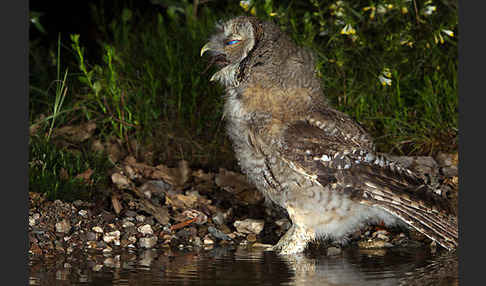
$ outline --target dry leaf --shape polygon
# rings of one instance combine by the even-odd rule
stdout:
[[[131,183],[131,181],[125,176],[119,173],[113,173],[111,177],[112,181],[116,186],[119,189],[127,189],[130,187]]]
[[[84,172],[82,173],[77,175],[75,178],[80,179],[85,183],[87,184],[91,184],[92,182],[92,180],[90,180],[92,173],[93,175],[93,170],[89,168]]]

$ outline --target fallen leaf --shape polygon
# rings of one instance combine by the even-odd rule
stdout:
[[[119,173],[113,173],[111,177],[112,181],[116,186],[119,189],[127,189],[130,187],[131,181],[125,176]]]
[[[82,173],[77,175],[75,178],[80,179],[85,183],[88,184],[88,185],[93,183],[92,180],[90,180],[92,173],[93,175],[93,170],[89,168],[84,172]]]

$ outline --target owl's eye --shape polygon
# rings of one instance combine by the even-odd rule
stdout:
[[[228,42],[227,40],[226,45],[231,45],[236,44],[240,42],[240,40],[231,40],[229,41]]]

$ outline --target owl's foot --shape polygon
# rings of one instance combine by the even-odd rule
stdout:
[[[293,254],[300,253],[304,251],[306,247],[308,242],[314,239],[315,237],[314,233],[305,228],[297,226],[294,224],[285,234],[279,241],[279,242],[269,250],[274,251],[282,255],[288,255]]]

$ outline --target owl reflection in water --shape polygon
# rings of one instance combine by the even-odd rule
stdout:
[[[293,225],[272,249],[282,254],[302,253],[309,241],[320,238],[326,238],[343,243],[348,235],[369,223],[382,223],[386,225],[407,224],[449,250],[456,249],[458,241],[458,228],[452,205],[418,175],[375,151],[373,140],[365,130],[347,115],[334,109],[325,99],[315,67],[316,61],[311,51],[297,45],[273,23],[261,21],[253,17],[240,16],[218,25],[217,32],[201,50],[201,56],[207,52],[220,69],[210,79],[225,86],[224,117],[239,165],[248,178],[266,198],[286,209]]]

